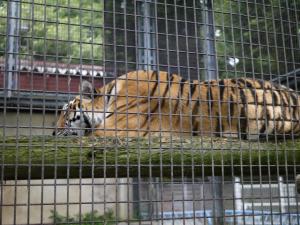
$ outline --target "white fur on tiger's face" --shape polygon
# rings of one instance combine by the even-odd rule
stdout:
[[[91,129],[101,125],[105,117],[111,114],[104,110],[108,104],[109,98],[106,96],[98,97],[97,102],[97,106],[93,107],[93,102],[90,95],[93,90],[90,83],[84,80],[82,89],[86,94],[81,96],[77,96],[71,101],[63,106],[61,113],[58,120],[56,124],[56,128],[53,132],[53,135],[64,136],[73,135],[82,136],[90,133]]]
[[[188,81],[177,75],[165,72],[145,71],[134,71],[119,77],[96,91],[89,82],[84,81],[81,88],[82,96],[77,97],[64,107],[57,123],[56,135],[87,135],[91,133],[97,136],[126,136],[135,137],[151,135],[168,135],[173,134],[187,136],[209,136],[236,137],[246,139],[255,139],[266,136],[300,135],[300,99],[296,92],[283,86],[266,81],[245,78],[216,80],[202,82],[196,81]]]
[[[93,126],[97,126],[101,124],[104,119],[104,112],[96,112],[89,109],[86,106],[92,105],[91,100],[85,99],[80,99],[80,95],[67,104],[63,106],[59,119],[57,123],[57,130],[53,130],[53,135],[65,136],[72,135],[84,136],[85,134],[89,133]],[[86,107],[81,107],[83,105]]]

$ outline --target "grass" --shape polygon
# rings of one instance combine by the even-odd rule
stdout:
[[[71,217],[67,217],[62,215],[57,212],[52,210],[51,212],[51,216],[48,218],[52,219],[53,224],[68,225],[72,224],[73,225],[81,224],[82,225],[111,225],[115,224],[116,219],[113,214],[111,210],[106,212],[102,215],[101,215],[96,211],[91,212],[80,215],[78,215]]]

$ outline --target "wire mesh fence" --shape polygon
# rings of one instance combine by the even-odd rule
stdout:
[[[0,63],[1,147],[0,224],[230,224],[300,224],[296,176],[299,172],[300,152],[300,100],[298,88],[300,80],[300,2],[296,0],[120,0],[55,0],[0,0]]]

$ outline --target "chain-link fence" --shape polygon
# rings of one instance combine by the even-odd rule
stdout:
[[[296,178],[300,165],[300,99],[298,92],[300,81],[300,0],[66,0],[10,0],[0,2],[0,96],[1,111],[0,192],[0,224],[211,224],[300,224]]]

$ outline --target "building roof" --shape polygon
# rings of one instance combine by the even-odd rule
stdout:
[[[78,94],[78,87],[81,80],[89,80],[93,82],[95,86],[102,86],[104,78],[112,79],[113,77],[104,72],[102,66],[59,63],[55,62],[19,60],[14,69],[18,75],[18,89],[12,91],[12,96],[8,98],[4,98],[4,92],[0,89],[0,107],[6,107],[11,110],[14,110],[18,108],[21,110],[51,110],[56,109],[66,102],[73,98],[74,95]],[[0,57],[0,87],[3,88],[4,86],[5,60]]]
[[[103,70],[102,66],[93,65],[77,64],[62,63],[45,61],[27,60],[19,60],[19,61],[16,65],[16,70],[19,71],[25,71],[39,73],[55,74],[72,75],[78,75],[87,76],[102,77],[106,75]],[[4,70],[5,62],[4,58],[0,58],[0,70]]]

